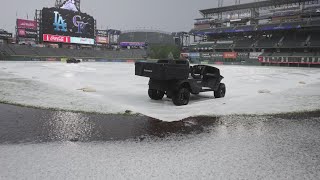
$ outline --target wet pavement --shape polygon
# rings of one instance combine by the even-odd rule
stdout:
[[[240,116],[206,117],[189,118],[178,122],[164,122],[151,118],[139,115],[112,115],[90,114],[38,109],[0,104],[0,167],[0,179],[319,179],[320,175],[320,112],[287,114],[270,116]]]
[[[198,118],[192,118],[181,121],[173,122],[165,122],[141,115],[114,115],[94,114],[70,112],[50,110],[44,110],[25,107],[21,107],[10,105],[0,104],[0,144],[31,143],[37,143],[63,141],[78,141],[83,142],[121,140],[142,140],[148,137],[165,137],[171,134],[187,134],[204,132],[209,126],[213,126],[219,124],[219,118],[206,117]]]

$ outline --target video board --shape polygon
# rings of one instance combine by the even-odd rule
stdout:
[[[89,38],[94,38],[95,25],[94,24],[95,22],[93,17],[85,13],[78,12],[66,10],[65,9],[53,8],[43,8],[42,13],[42,34],[46,34],[66,36],[74,37]]]

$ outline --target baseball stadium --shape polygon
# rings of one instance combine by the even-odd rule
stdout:
[[[54,0],[46,1],[37,0],[33,1],[6,1],[7,8],[0,13],[0,26],[0,180],[23,179],[66,179],[70,180],[93,179],[174,179],[253,179],[319,179],[320,174],[320,0],[246,0],[245,4],[237,0],[204,0],[199,1],[167,0],[156,1],[144,0],[135,1],[129,0],[116,1],[94,0]],[[22,18],[18,13],[32,12],[33,17]]]
[[[59,61],[70,57],[74,57],[86,60],[102,61],[151,59],[151,46],[162,45],[173,45],[179,48],[182,58],[188,58],[191,62],[215,64],[257,65],[270,66],[268,65],[284,66],[319,67],[320,61],[320,38],[317,33],[320,23],[320,3],[316,0],[293,0],[277,1],[269,0],[200,10],[201,18],[195,19],[194,28],[188,32],[166,32],[150,30],[127,30],[123,31],[111,29],[105,30],[97,29],[97,22],[93,17],[80,11],[80,1],[76,1],[76,7],[72,10],[67,10],[68,4],[62,1],[56,1],[55,7],[35,11],[35,21],[17,19],[15,36],[5,30],[1,31],[0,59],[42,61]],[[60,17],[65,17],[65,24],[74,24],[72,28],[64,30],[64,20]],[[83,20],[73,20],[74,14]]]
[[[208,61],[214,63],[231,63],[235,64],[248,63],[257,63],[257,59],[260,65],[296,66],[319,67],[320,61],[319,47],[320,38],[318,34],[320,21],[319,1],[284,0],[286,1],[271,0],[269,1],[262,1],[216,8],[200,10],[200,12],[203,17],[196,20],[194,27],[190,32],[192,36],[200,38],[200,42],[192,44],[189,48],[189,52],[194,55],[196,51],[202,60]]]
[[[153,45],[175,45],[173,37],[171,33],[167,32],[151,30],[127,30],[122,32],[115,29],[97,29],[97,21],[91,16],[80,11],[80,0],[76,0],[74,5],[66,1],[56,0],[55,7],[49,8],[44,8],[40,10],[35,10],[34,20],[16,19],[16,32],[10,33],[1,29],[0,36],[1,40],[0,47],[0,59],[4,60],[23,61],[64,61],[71,57],[80,59],[84,61],[131,61],[145,59],[149,57],[148,50]]]

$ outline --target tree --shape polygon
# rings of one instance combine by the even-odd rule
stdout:
[[[179,59],[180,55],[180,51],[178,47],[174,45],[152,45],[150,48],[150,57],[154,59],[168,59],[166,58],[173,59]]]

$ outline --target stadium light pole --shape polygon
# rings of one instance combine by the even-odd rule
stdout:
[[[223,1],[225,0],[218,0],[218,7],[222,7],[223,5]]]

